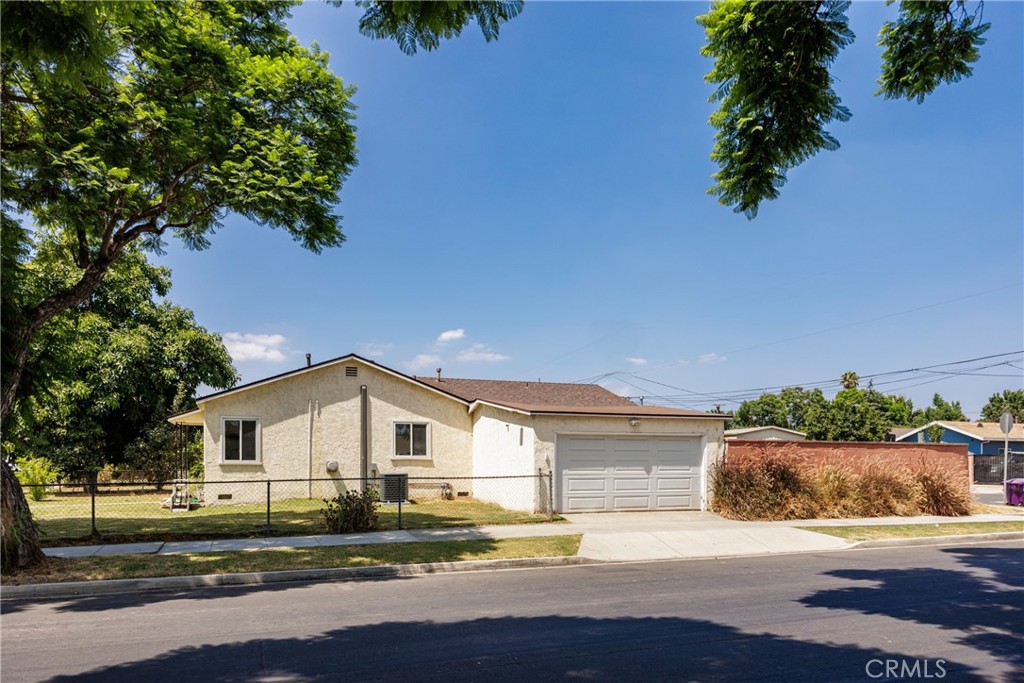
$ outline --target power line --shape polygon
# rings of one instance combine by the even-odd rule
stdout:
[[[601,379],[614,376],[620,381],[641,391],[646,390],[624,379],[623,375],[631,377],[643,382],[684,392],[682,395],[658,395],[651,392],[650,396],[675,405],[682,405],[685,399],[689,405],[699,405],[713,402],[741,404],[745,400],[756,398],[767,393],[772,393],[772,389],[779,390],[794,387],[823,389],[843,384],[840,379],[821,380],[813,382],[715,392],[699,392],[643,377],[638,374],[619,371],[600,376]],[[1017,375],[1006,375],[977,372],[984,369],[1013,364],[1009,360],[968,368],[960,372],[939,371],[935,369],[1024,354],[1024,351],[1014,351],[894,371],[867,374],[859,376],[860,380],[907,375],[913,376],[873,383],[873,387],[901,384],[919,379],[919,373],[938,374],[942,376],[896,389],[887,390],[881,393],[889,393],[948,379],[958,376],[990,376],[1013,377]]]

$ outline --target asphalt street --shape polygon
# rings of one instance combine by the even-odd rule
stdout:
[[[313,584],[288,584],[2,603],[0,674],[4,683],[31,681],[488,681],[827,681],[932,679],[954,681],[1024,681],[1024,549],[1016,542],[959,546],[864,550],[720,560],[677,561],[433,575],[410,578]]]

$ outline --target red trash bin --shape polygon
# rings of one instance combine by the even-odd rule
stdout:
[[[1009,479],[1005,483],[1005,492],[1007,504],[1017,506],[1024,506],[1024,478]]]

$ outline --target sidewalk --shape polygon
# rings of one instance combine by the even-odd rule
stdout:
[[[44,550],[51,557],[81,557],[138,554],[170,554],[320,547],[328,546],[515,538],[583,534],[579,557],[601,561],[687,559],[839,550],[851,545],[842,539],[793,527],[934,524],[964,522],[1019,521],[1024,532],[1024,518],[1018,514],[988,514],[957,518],[924,516],[856,519],[801,520],[777,522],[747,522],[727,520],[708,512],[638,512],[564,515],[566,523],[422,529],[339,535],[255,538],[206,541],[160,542],[51,548]]]

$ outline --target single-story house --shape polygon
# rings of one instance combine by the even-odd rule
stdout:
[[[806,433],[772,425],[765,426],[731,429],[725,430],[724,434],[726,441],[739,439],[748,440],[798,441],[802,441],[806,440]]]
[[[448,481],[457,492],[514,509],[532,511],[546,508],[548,493],[535,486],[527,499],[500,481],[474,478],[552,473],[554,509],[560,512],[707,509],[707,470],[724,452],[723,422],[731,416],[633,403],[597,385],[468,379],[411,376],[351,354],[202,397],[196,409],[171,417],[172,423],[202,427],[206,482],[218,483],[215,500],[236,502],[260,499],[260,487],[245,484],[280,479],[298,479],[289,497],[322,497],[347,488],[358,488],[360,479],[390,474],[408,474],[410,489],[418,476]]]
[[[1004,448],[1005,438],[998,422],[965,421],[934,421],[926,425],[894,435],[894,440],[900,442],[925,443],[930,441],[929,429],[937,425],[943,429],[940,443],[967,443],[969,453],[975,455],[999,455]],[[1015,423],[1009,435],[1009,447],[1012,453],[1024,451],[1024,425]]]

